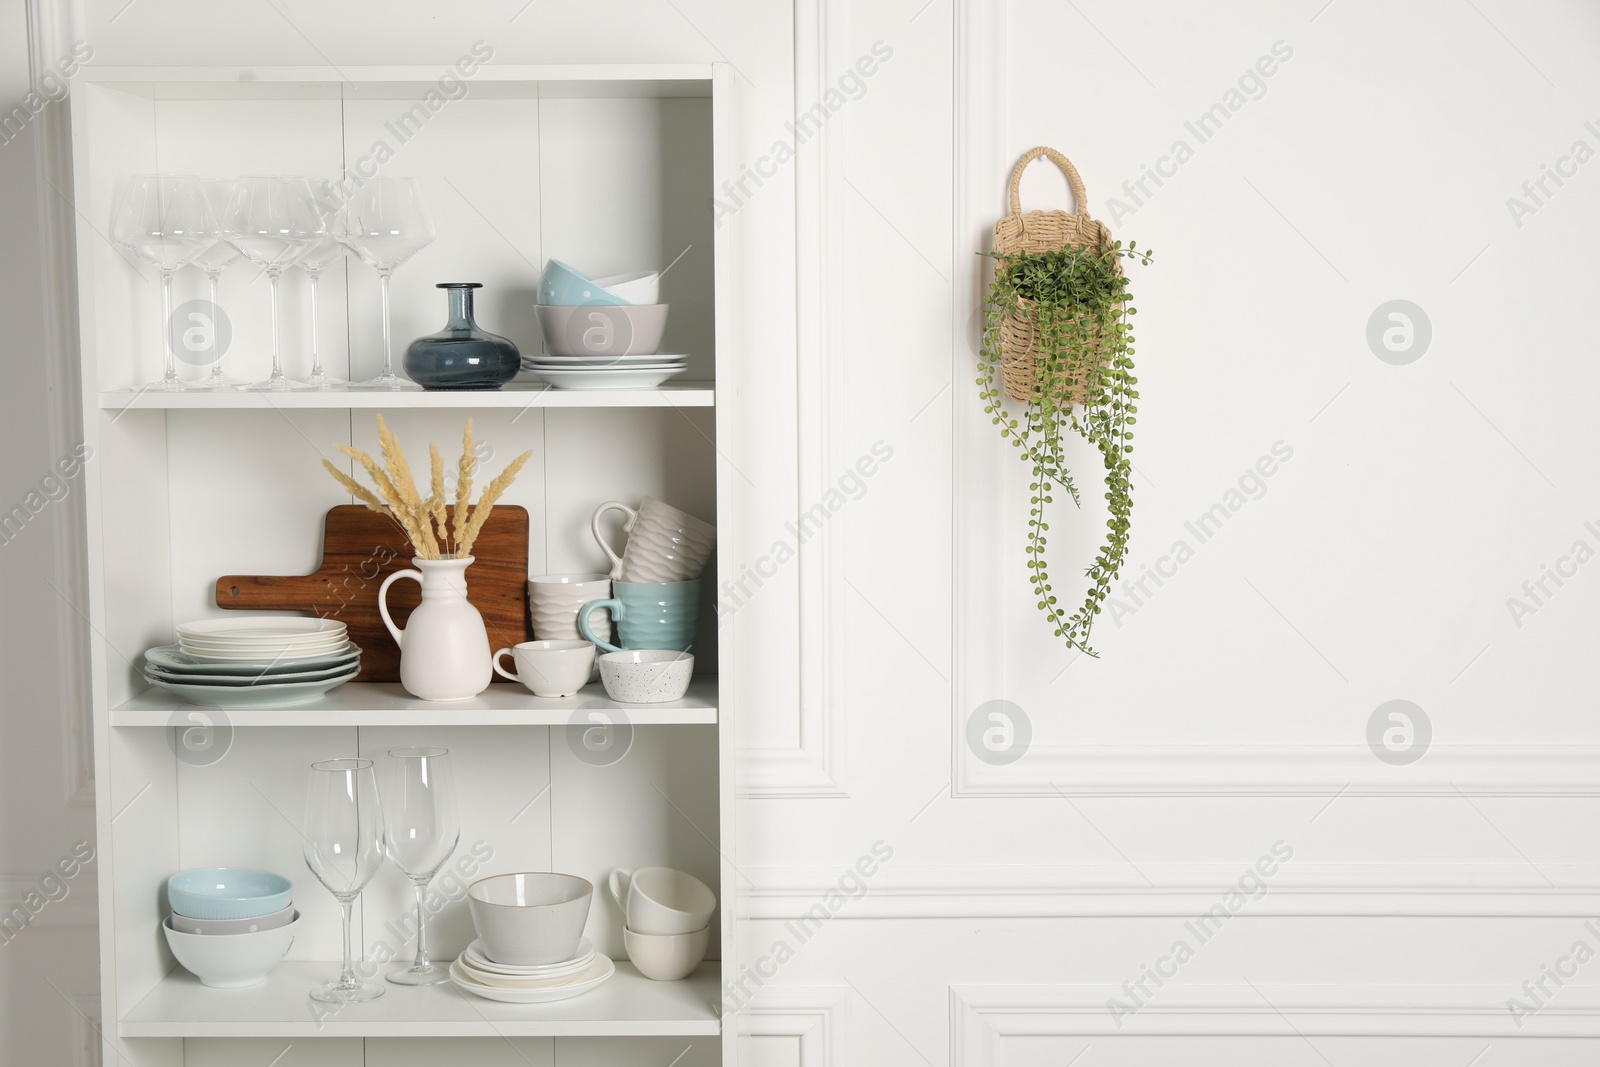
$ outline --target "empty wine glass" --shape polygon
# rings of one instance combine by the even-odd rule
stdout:
[[[385,794],[385,843],[388,856],[413,884],[416,899],[417,945],[414,962],[394,968],[385,975],[389,982],[406,985],[432,985],[449,981],[448,969],[427,959],[425,928],[425,900],[428,884],[454,851],[459,839],[459,821],[448,749],[436,747],[407,747],[388,750],[392,761]]]
[[[298,383],[315,389],[327,389],[345,383],[340,379],[330,376],[323,370],[318,342],[318,282],[323,271],[344,258],[349,251],[337,238],[339,216],[343,209],[337,183],[327,178],[310,183],[319,216],[323,221],[326,234],[315,242],[300,259],[299,265],[307,273],[310,291],[310,318],[312,369],[310,374]]]
[[[380,280],[383,324],[383,369],[377,377],[357,384],[356,388],[383,389],[417,389],[417,385],[396,375],[393,370],[390,317],[390,277],[393,271],[432,241],[435,231],[415,178],[378,177],[368,181],[351,198],[340,221],[338,237],[355,255],[378,272]]]
[[[354,973],[352,954],[352,911],[355,900],[382,864],[384,853],[383,814],[372,761],[364,758],[340,758],[313,763],[308,788],[304,838],[304,857],[309,869],[340,903],[343,921],[343,965],[339,977],[311,990],[311,999],[330,1004],[370,1000],[384,994],[383,985],[360,981]]]
[[[224,375],[221,363],[222,354],[218,348],[218,290],[220,274],[239,259],[239,251],[221,235],[221,221],[225,218],[235,184],[234,179],[202,179],[201,184],[209,207],[218,224],[214,238],[191,262],[205,271],[208,281],[208,299],[211,317],[210,332],[212,343],[211,371],[190,387],[199,389],[234,389],[244,384]]]
[[[190,175],[144,174],[131,177],[124,185],[113,210],[110,232],[114,244],[141,260],[155,266],[160,273],[162,300],[161,334],[165,368],[162,379],[146,386],[150,391],[179,392],[189,388],[177,375],[175,353],[171,344],[172,274],[199,254],[215,236],[216,221],[211,215],[199,178]]]
[[[238,178],[223,227],[225,237],[245,258],[268,274],[271,292],[271,332],[272,370],[268,379],[253,386],[259,390],[281,392],[296,388],[283,373],[279,337],[279,282],[283,271],[295,264],[325,231],[308,183],[304,177],[282,176],[258,176]]]

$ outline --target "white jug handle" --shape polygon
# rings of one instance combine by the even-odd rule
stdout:
[[[408,578],[422,584],[424,577],[420,571],[409,569],[394,572],[386,578],[379,588],[378,605],[382,619],[397,645],[403,648],[403,629],[396,626],[387,608],[386,597],[390,586],[398,579]]]
[[[611,871],[607,878],[607,889],[626,920],[626,900],[631,884],[632,871],[620,867]]]
[[[638,519],[638,511],[618,501],[607,501],[599,506],[593,514],[591,521],[591,529],[593,536],[613,565],[608,575],[613,579],[620,579],[622,570],[622,558],[607,542],[602,535],[600,527],[600,520],[603,514],[609,510],[620,510],[627,514],[628,518],[624,525],[624,532],[631,532]]]

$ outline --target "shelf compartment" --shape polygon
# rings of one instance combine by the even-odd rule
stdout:
[[[566,726],[578,708],[604,713],[635,725],[714,724],[718,721],[717,675],[696,675],[683,699],[657,704],[625,704],[610,700],[599,683],[591,684],[571,698],[537,698],[519,685],[494,683],[480,697],[458,702],[429,702],[409,696],[398,683],[345,683],[317,702],[288,708],[214,709],[193,705],[155,686],[110,711],[112,727],[171,726],[174,712],[185,709],[224,718],[231,727],[274,726],[443,726],[498,725]]]
[[[312,1012],[308,991],[339,971],[338,962],[289,961],[279,966],[262,985],[242,990],[207,988],[185,970],[177,967],[117,1023],[122,1038],[153,1037],[290,1037],[719,1036],[720,964],[710,960],[681,982],[657,982],[644,978],[630,963],[618,960],[616,974],[599,988],[582,996],[548,1005],[510,1005],[478,998],[449,984],[427,987],[394,987],[376,1001],[342,1006],[320,1018]]]
[[[652,389],[583,390],[557,389],[538,382],[512,382],[498,390],[438,391],[345,391],[274,393],[251,391],[201,391],[165,393],[132,389],[104,391],[98,395],[101,410],[339,410],[564,408],[714,407],[716,390],[712,381],[667,382]]]

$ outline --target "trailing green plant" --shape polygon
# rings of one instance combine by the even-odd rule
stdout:
[[[978,383],[987,414],[1032,466],[1026,566],[1039,608],[1068,645],[1092,657],[1088,636],[1127,554],[1131,512],[1131,456],[1138,395],[1133,369],[1134,341],[1131,318],[1136,312],[1120,262],[1124,257],[1148,264],[1150,252],[1119,241],[1105,247],[1072,246],[1040,253],[985,253],[998,261],[985,305]],[[1071,431],[1099,450],[1103,462],[1108,515],[1106,539],[1086,571],[1089,584],[1081,605],[1069,614],[1054,592],[1046,561],[1047,509],[1059,487],[1080,507],[1080,495],[1065,462],[1064,441]],[[1012,415],[995,380],[1006,356],[1004,336],[1008,319],[1013,327],[1030,323],[1033,336],[1031,377],[1024,413]]]

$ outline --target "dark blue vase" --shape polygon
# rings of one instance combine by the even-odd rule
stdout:
[[[522,363],[519,350],[511,340],[479,329],[474,320],[472,290],[482,287],[480,283],[439,283],[436,287],[447,290],[449,319],[443,330],[415,339],[407,348],[404,359],[405,372],[415,382],[428,390],[496,390],[516,376]]]

